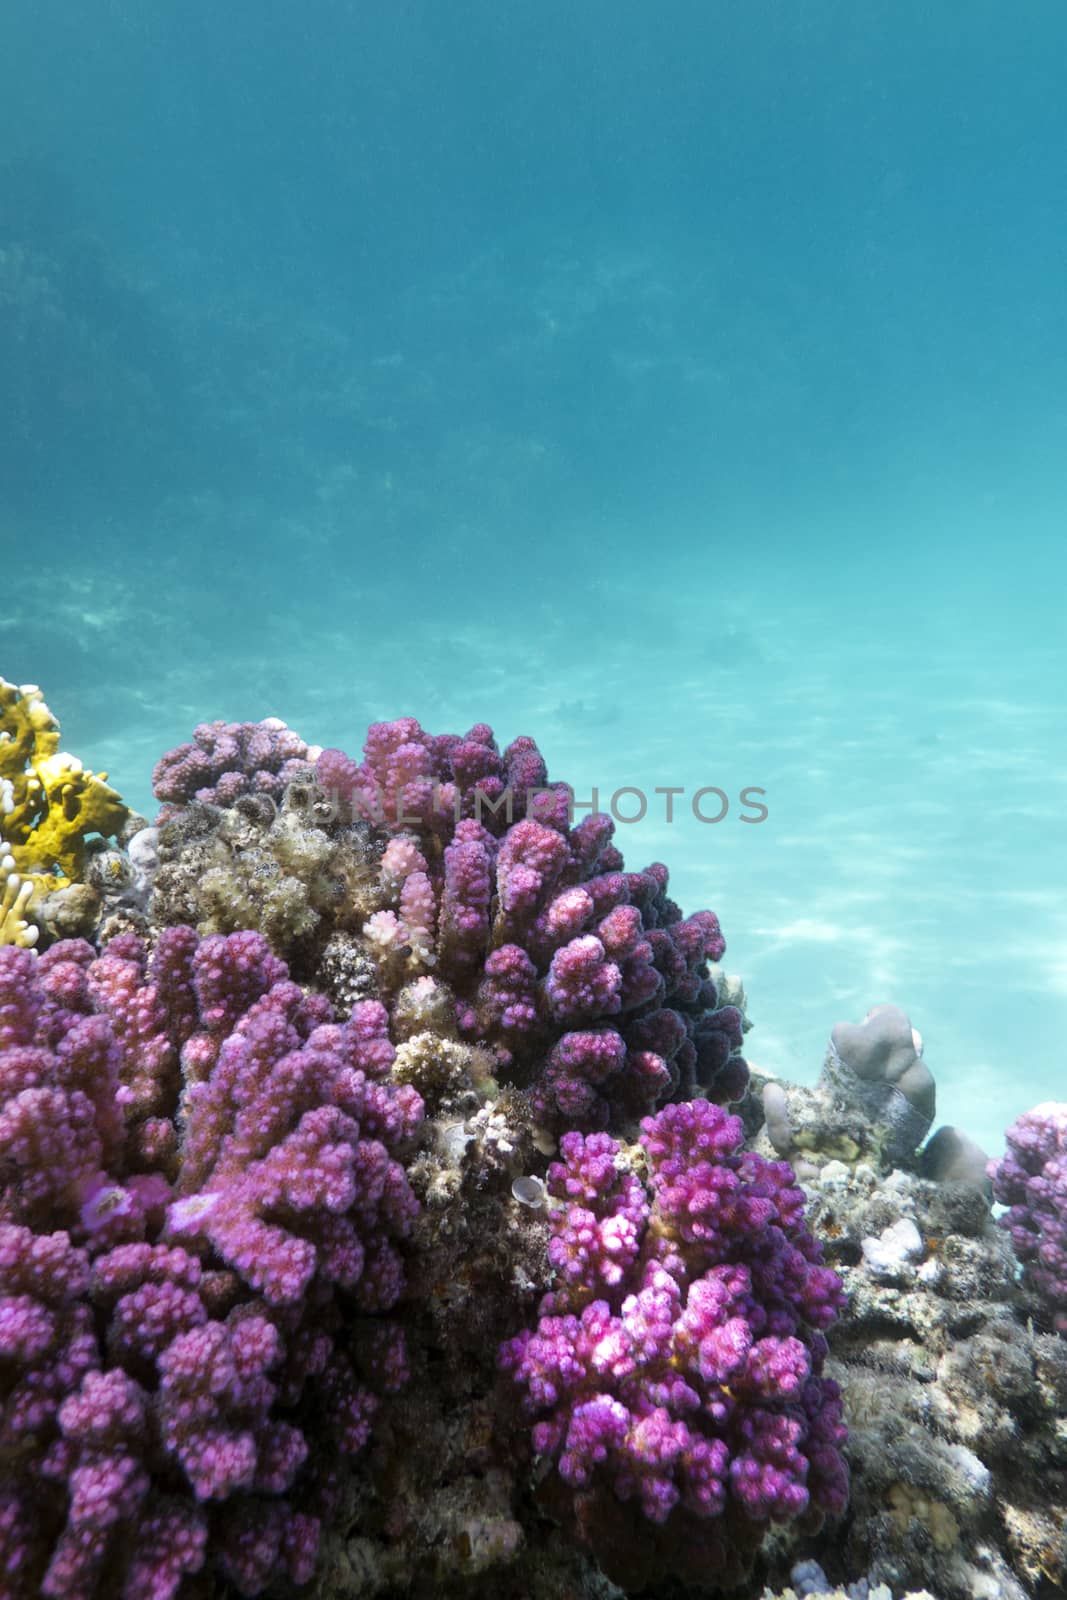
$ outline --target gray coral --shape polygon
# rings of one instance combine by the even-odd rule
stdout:
[[[880,1005],[870,1009],[861,1025],[839,1022],[832,1030],[821,1083],[836,1103],[860,1106],[870,1123],[882,1131],[884,1159],[891,1164],[909,1158],[926,1137],[933,1120],[936,1102],[934,1079],[922,1056],[922,1041],[905,1013],[894,1005]]]

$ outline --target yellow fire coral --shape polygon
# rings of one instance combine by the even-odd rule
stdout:
[[[23,914],[28,906],[34,887],[31,881],[21,879],[15,871],[14,858],[5,851],[4,839],[0,838],[0,932],[0,946],[11,944],[28,947],[37,943],[39,929],[26,921]]]
[[[75,758],[59,750],[60,727],[36,685],[15,686],[0,677],[0,814],[3,818],[3,851],[13,862],[10,871],[32,884],[31,896],[25,898],[23,889],[9,892],[19,895],[22,914],[32,899],[82,879],[88,839],[93,836],[112,837],[122,828],[129,813],[120,796],[107,784],[107,773],[92,774]]]

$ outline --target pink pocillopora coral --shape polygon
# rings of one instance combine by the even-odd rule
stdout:
[[[557,1128],[602,1128],[699,1091],[722,1101],[739,1098],[747,1080],[740,1011],[720,1001],[706,963],[720,960],[726,946],[717,920],[709,910],[685,918],[668,895],[668,870],[657,862],[642,872],[625,872],[609,817],[597,814],[570,826],[570,789],[548,781],[544,759],[532,740],[520,737],[501,753],[484,723],[462,736],[430,736],[411,718],[372,726],[360,764],[336,749],[321,753],[316,776],[346,820],[364,819],[390,836],[381,864],[387,905],[370,917],[364,932],[386,973],[392,956],[448,987],[460,1036],[491,1048],[501,1077],[527,1089],[538,1118]]]
[[[166,753],[157,763],[153,775],[153,790],[164,804],[163,818],[190,800],[229,806],[244,794],[265,794],[278,800],[290,782],[307,775],[308,764],[319,755],[319,747],[310,747],[279,718],[269,718],[257,723],[227,723],[219,721],[197,725],[191,741]]]
[[[805,1225],[803,1196],[789,1167],[743,1150],[741,1121],[705,1100],[668,1107],[641,1125],[647,1182],[608,1134],[565,1134],[547,1183],[557,1202],[549,1251],[558,1284],[542,1301],[539,1323],[503,1346],[500,1362],[522,1388],[536,1452],[553,1459],[580,1508],[580,1524],[595,1527],[597,1498],[632,1502],[652,1525],[672,1524],[681,1542],[700,1536],[701,1526],[722,1518],[722,1562],[743,1525],[757,1532],[770,1521],[842,1510],[848,1497],[839,1390],[821,1374],[827,1346],[822,1335],[844,1305],[843,1289]]]
[[[44,956],[13,948],[0,949],[0,1567],[7,1596],[170,1600],[186,1576],[212,1563],[250,1596],[280,1573],[299,1583],[311,1576],[330,1495],[330,1453],[359,1451],[381,1395],[402,1385],[406,1372],[402,1336],[378,1315],[394,1306],[404,1281],[399,1246],[418,1208],[397,1155],[422,1120],[420,1097],[387,1081],[393,1054],[384,1006],[365,1001],[339,1026],[324,999],[304,995],[257,933],[200,939],[188,928],[163,931],[150,964],[132,936],[115,940],[101,957],[82,940],[56,944]]]
[[[1055,1330],[1067,1337],[1067,1103],[1045,1102],[1020,1116],[1006,1132],[1007,1154],[989,1164],[995,1199],[1009,1208],[1000,1218],[1000,1224],[1008,1230],[1017,1257],[1024,1267],[1024,1276],[1047,1305]]]

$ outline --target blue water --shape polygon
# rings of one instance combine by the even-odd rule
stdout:
[[[939,1111],[996,1150],[1008,1119],[1064,1088],[1067,982],[1065,642],[1067,120],[1061,107],[1067,16],[1061,4],[771,3],[431,0],[291,5],[6,0],[0,27],[0,673],[41,684],[72,749],[148,810],[152,761],[204,719],[282,716],[312,741],[356,749],[369,720],[412,713],[437,732],[490,720],[504,740],[529,731],[580,796],[637,786],[651,795],[647,818],[619,829],[630,864],[667,860],[682,904],[717,909],[751,1001],[750,1055],[760,1066],[810,1082],[832,1023],[890,999],[909,1010],[939,1083]],[[686,797],[704,786],[766,789],[767,821],[698,823]],[[688,791],[669,825],[656,786]]]

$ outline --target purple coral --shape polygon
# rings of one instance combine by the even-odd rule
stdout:
[[[188,1575],[211,1563],[248,1595],[281,1573],[299,1583],[311,1576],[330,1492],[330,1452],[355,1452],[365,1443],[380,1393],[403,1384],[407,1366],[400,1332],[372,1317],[393,1307],[404,1285],[400,1246],[418,1209],[397,1154],[422,1119],[418,1094],[388,1082],[393,1055],[384,1007],[365,1001],[345,1024],[334,1024],[326,1001],[304,995],[256,933],[200,940],[187,928],[163,931],[151,961],[131,936],[116,940],[102,957],[81,941],[56,944],[43,956],[10,947],[0,950],[0,1562],[6,1594],[170,1600]]]
[[[198,725],[191,741],[166,753],[156,764],[153,774],[153,789],[157,798],[166,803],[161,816],[164,820],[177,807],[194,799],[223,806],[231,805],[245,793],[265,794],[277,800],[290,782],[308,775],[308,765],[319,755],[318,747],[310,747],[279,718],[269,718],[257,723],[227,723],[220,721]]]
[[[822,1376],[826,1330],[844,1304],[843,1288],[805,1225],[803,1197],[788,1166],[743,1150],[741,1121],[705,1100],[669,1106],[641,1125],[647,1179],[609,1134],[566,1133],[547,1180],[557,1202],[550,1251],[557,1286],[542,1300],[539,1323],[502,1346],[500,1362],[522,1388],[537,1453],[555,1460],[580,1528],[593,1540],[619,1536],[612,1510],[625,1501],[638,1506],[669,1570],[674,1550],[699,1548],[723,1576],[739,1570],[769,1522],[840,1512],[847,1501],[848,1475],[840,1450],[845,1436],[838,1387]]]
[[[1044,1102],[1020,1116],[1006,1132],[1007,1152],[1003,1158],[989,1163],[988,1172],[993,1181],[994,1199],[1010,1208],[1000,1218],[1000,1224],[1009,1231],[1017,1258],[1024,1266],[1025,1278],[1045,1302],[1056,1330],[1067,1337],[1067,1103]]]
[[[336,749],[324,751],[317,762],[317,781],[333,795],[343,818],[372,822],[392,836],[381,863],[385,905],[368,919],[364,932],[385,972],[385,989],[427,972],[451,988],[460,1035],[493,1050],[501,1074],[528,1089],[538,1118],[557,1127],[600,1128],[700,1091],[724,1101],[741,1097],[748,1076],[740,1051],[743,1021],[737,1008],[721,1005],[707,964],[721,959],[725,946],[716,916],[707,910],[685,918],[668,895],[668,870],[657,862],[643,872],[625,872],[608,817],[596,814],[570,826],[568,786],[548,783],[545,763],[532,740],[521,737],[500,754],[490,729],[480,723],[464,736],[428,736],[414,718],[371,727],[360,764]]]
[[[490,727],[480,723],[463,736],[426,734],[414,718],[401,718],[370,727],[364,746],[364,761],[358,764],[340,750],[324,750],[318,761],[319,780],[363,819],[401,827],[415,823],[447,834],[449,822],[476,816],[498,832],[516,816],[532,813],[539,818],[567,810],[564,785],[547,786],[545,765],[532,740],[520,737],[500,756]]]

